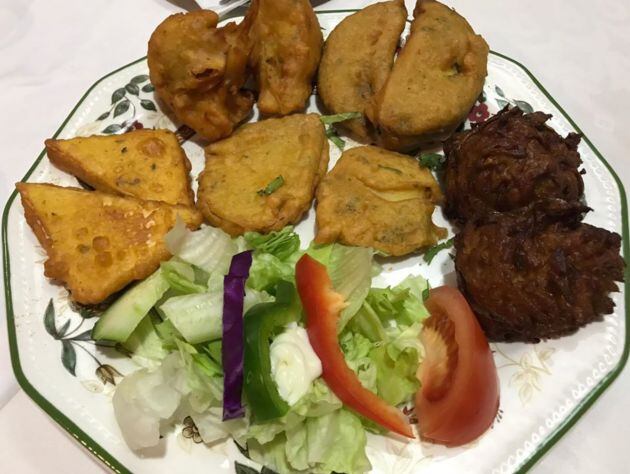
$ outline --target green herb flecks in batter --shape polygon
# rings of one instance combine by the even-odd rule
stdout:
[[[284,178],[280,175],[275,178],[263,189],[257,190],[257,194],[261,196],[266,196],[270,195],[276,191],[282,186],[284,185]]]

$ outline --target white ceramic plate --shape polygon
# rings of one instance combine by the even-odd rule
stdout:
[[[88,336],[95,319],[82,317],[70,307],[66,291],[50,283],[43,275],[44,253],[24,219],[22,206],[13,192],[3,214],[3,244],[5,286],[10,345],[14,372],[23,389],[53,418],[90,451],[115,472],[234,472],[234,460],[245,462],[232,441],[208,447],[183,436],[181,427],[165,437],[158,448],[139,456],[125,445],[114,419],[111,400],[115,370],[126,375],[135,368],[130,361],[111,349],[96,347]],[[463,472],[503,473],[527,470],[570,427],[620,372],[627,359],[626,289],[613,295],[616,312],[568,337],[535,345],[518,343],[493,345],[501,386],[500,413],[492,429],[470,446],[453,449],[377,436],[370,437],[367,450],[375,472],[397,474],[412,472],[442,473]],[[142,59],[114,71],[95,83],[84,95],[54,136],[60,138],[123,130],[135,122],[150,127],[177,129],[176,125],[161,113],[148,81],[146,60]],[[531,74],[522,65],[497,53],[491,53],[485,89],[485,102],[474,109],[473,121],[498,111],[506,103],[554,114],[550,124],[561,134],[580,130]],[[628,231],[625,193],[616,174],[585,136],[579,150],[584,161],[586,201],[593,210],[585,221],[623,235],[623,255],[628,255]],[[417,256],[387,266],[378,283],[395,284],[411,272],[424,274],[433,286],[454,282],[454,268],[448,251],[442,251],[430,266]],[[77,186],[77,180],[51,166],[43,151],[23,180]],[[203,149],[192,140],[184,145],[196,176],[203,166]],[[323,31],[329,32],[348,12],[318,12]],[[314,211],[297,226],[304,246],[312,239],[314,228]],[[331,167],[339,156],[339,151],[331,144]],[[438,223],[449,227],[439,212],[435,213]],[[313,97],[309,110],[318,111]]]

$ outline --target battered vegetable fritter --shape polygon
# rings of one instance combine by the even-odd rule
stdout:
[[[248,116],[253,106],[253,95],[241,89],[247,78],[246,69],[251,46],[249,40],[249,22],[245,21],[238,25],[233,22],[217,29],[218,15],[210,10],[200,10],[189,13],[171,15],[159,25],[150,38],[148,49],[148,62],[151,80],[157,94],[168,106],[179,120],[210,141],[214,141],[231,134],[235,126]]]
[[[317,233],[315,239],[316,243],[328,243],[336,241],[349,245],[370,247],[394,256],[404,255],[434,245],[438,239],[446,236],[446,230],[432,224],[432,215],[436,204],[440,202],[442,197],[439,187],[431,173],[414,159],[407,156],[370,146],[363,146],[345,151],[333,169],[323,180],[317,191]]]
[[[249,62],[253,69],[259,91],[257,104],[261,112],[266,115],[283,115],[304,110],[306,102],[312,91],[312,82],[320,60],[323,38],[319,23],[309,0],[253,0],[247,15],[249,21],[253,22],[250,33],[253,48],[250,55]]]
[[[64,140],[49,139],[45,142],[48,157],[53,164],[62,170],[74,175],[97,190],[121,195],[134,196],[141,199],[162,201],[171,204],[194,206],[194,199],[189,176],[191,166],[175,135],[167,130],[148,130],[134,131],[119,135],[80,137]]]
[[[445,139],[463,121],[482,89],[487,70],[488,46],[481,36],[476,34],[466,20],[449,7],[433,0],[419,0],[416,5],[410,33],[394,64],[393,68],[385,83],[374,97],[366,111],[368,118],[376,128],[377,142],[386,148],[399,151],[409,151],[424,143]]]
[[[403,0],[395,0],[371,5],[345,18],[335,27],[326,40],[318,75],[318,92],[325,106],[330,113],[359,112],[363,113],[375,93],[379,91],[387,79],[394,62],[394,57],[405,23],[407,14]],[[343,122],[339,125],[351,132],[354,138],[367,144],[372,141],[371,132],[364,117]]]
[[[445,142],[444,148],[447,158],[445,178],[446,210],[448,216],[462,221],[494,211],[507,211],[526,206],[539,199],[558,198],[573,202],[578,201],[582,196],[584,185],[579,169],[581,161],[577,148],[581,137],[573,132],[564,139],[545,123],[551,116],[540,112],[525,114],[518,108],[509,109],[505,109],[486,122],[470,130],[456,134]]]
[[[266,120],[242,126],[229,138],[206,147],[206,167],[199,177],[198,206],[208,222],[235,236],[250,230],[265,233],[280,229],[286,225],[297,222],[310,206],[317,186],[328,167],[328,143],[322,123],[316,114],[296,114],[282,118]]]
[[[71,293],[74,300],[84,304],[97,304],[135,280],[144,279],[157,269],[161,261],[171,257],[164,243],[164,236],[175,224],[178,214],[192,230],[201,224],[201,215],[194,209],[151,201],[141,201],[135,198],[116,196],[100,192],[35,183],[18,183],[16,187],[20,193],[26,219],[48,256],[45,265],[45,276],[64,283]]]
[[[619,254],[621,239],[618,234],[580,222],[582,214],[588,209],[579,204],[555,199],[540,201],[524,209],[507,213],[490,214],[483,223],[468,222],[456,239],[456,251],[455,263],[460,286],[489,339],[497,341],[534,341],[566,335],[612,311],[615,306],[608,293],[617,290],[616,281],[622,281],[624,276],[624,262]]]

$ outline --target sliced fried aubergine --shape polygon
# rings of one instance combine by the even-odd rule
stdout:
[[[232,136],[207,147],[205,168],[199,177],[198,206],[208,222],[221,228],[232,235],[239,235],[247,231],[269,232],[297,222],[310,206],[317,186],[328,168],[329,148],[323,125],[317,114],[294,114],[280,118],[272,118],[240,127]]]
[[[339,23],[327,38],[318,73],[318,93],[328,111],[335,114],[349,112],[364,112],[371,99],[382,87],[390,73],[394,61],[394,57],[405,23],[407,13],[402,0],[396,0],[371,5],[354,14],[348,16]],[[345,128],[359,141],[370,143],[372,139],[364,117],[342,122],[341,126]]]
[[[584,185],[579,168],[581,161],[578,151],[579,135],[571,133],[564,139],[545,123],[552,117],[542,112],[524,114],[518,107],[510,109],[506,108],[486,122],[475,127],[471,130],[455,134],[445,142],[444,148],[447,159],[445,178],[446,212],[448,216],[461,222],[496,211],[508,211],[528,205],[539,199],[557,198],[576,203],[582,196]]]
[[[433,223],[432,217],[435,206],[442,198],[438,183],[428,169],[420,166],[414,158],[372,146],[361,146],[345,151],[331,172],[326,175],[317,191],[317,233],[315,239],[316,243],[329,243],[337,241],[344,244],[373,248],[393,256],[398,256],[421,250],[433,245],[446,235],[446,231]]]
[[[377,143],[386,148],[398,151],[410,151],[424,144],[442,140],[452,133],[465,118],[481,91],[487,71],[488,46],[482,37],[476,34],[466,20],[450,8],[436,1],[419,0],[416,5],[410,33],[385,83],[375,95],[366,109],[367,117],[376,129]]]
[[[484,221],[475,222],[469,221],[456,239],[456,254],[455,263],[460,287],[477,316],[488,338],[495,341],[535,341],[567,335],[613,311],[614,304],[608,293],[618,291],[616,283],[624,279],[624,262],[619,254],[621,239],[618,234],[580,222],[582,215],[587,209],[580,204],[554,199],[538,202],[517,211],[487,215]]]

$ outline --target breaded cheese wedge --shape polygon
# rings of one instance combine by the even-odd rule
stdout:
[[[137,130],[120,135],[80,137],[64,140],[49,139],[45,141],[47,153],[51,162],[60,169],[74,175],[97,190],[127,196],[134,196],[141,199],[162,201],[171,204],[194,206],[194,198],[190,183],[190,164],[174,133],[167,130]]]
[[[364,112],[371,99],[381,88],[386,81],[393,66],[395,52],[405,24],[407,14],[403,0],[394,0],[371,5],[347,17],[336,26],[326,40],[318,75],[318,93],[328,111],[335,114],[347,112]],[[342,122],[339,125],[346,129],[359,141],[368,142],[372,140],[364,117]]]
[[[310,206],[317,186],[327,169],[329,156],[329,148],[324,128],[317,114],[296,114],[281,118],[265,120],[240,127],[231,137],[210,145],[206,149],[206,162],[204,171],[200,174],[197,205],[208,222],[234,236],[242,234],[247,231],[269,232],[297,222]]]
[[[315,242],[320,243],[338,242],[349,245],[373,248],[393,256],[401,256],[434,245],[438,239],[446,236],[446,231],[432,223],[432,215],[436,204],[442,201],[442,194],[438,184],[429,170],[421,166],[417,160],[408,156],[371,146],[351,148],[344,152],[332,170],[322,181],[317,191],[317,203],[316,216],[317,230]]]
[[[194,208],[175,206],[153,201],[143,201],[130,197],[121,197],[99,192],[39,183],[17,183],[26,219],[48,256],[45,266],[45,275],[64,284],[71,293],[74,300],[84,304],[97,304],[132,281],[145,278],[157,269],[161,261],[171,257],[162,238],[175,225],[178,214],[192,230],[200,225],[202,217]]]
[[[410,151],[425,143],[444,139],[463,121],[482,89],[487,70],[488,46],[482,37],[476,34],[466,20],[452,9],[436,1],[428,0],[418,0],[414,12],[414,18],[408,38],[397,58],[387,80],[366,109],[367,118],[376,127],[377,141],[381,146],[398,151]]]

